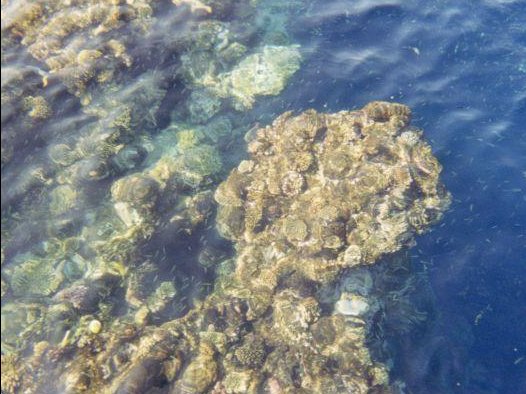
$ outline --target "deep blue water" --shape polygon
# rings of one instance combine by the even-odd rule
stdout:
[[[443,167],[443,180],[455,199],[441,226],[419,239],[414,255],[421,268],[429,271],[438,316],[433,329],[426,334],[436,348],[407,347],[401,369],[414,393],[454,392],[459,393],[526,393],[526,185],[526,1],[383,1],[361,0],[356,1],[320,1],[295,28],[295,34],[309,50],[309,57],[281,100],[291,109],[315,108],[330,111],[359,107],[372,100],[393,100],[407,104],[413,109],[415,125],[423,129]]]

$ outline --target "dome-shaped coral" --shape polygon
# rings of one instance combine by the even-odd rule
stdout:
[[[218,76],[222,84],[217,88],[226,96],[233,96],[238,106],[242,108],[251,108],[256,96],[265,95],[276,95],[282,91],[288,79],[298,70],[302,58],[297,46],[264,46],[262,50],[247,57],[238,64],[231,72]]]
[[[155,202],[159,188],[158,183],[152,178],[148,176],[139,174],[121,178],[113,183],[111,190],[112,196],[116,201],[128,203],[135,206],[148,205]]]
[[[236,349],[234,353],[238,362],[242,365],[249,368],[257,368],[262,366],[266,356],[266,352],[264,342],[260,338],[256,338],[252,336],[247,336],[244,340],[242,345]]]
[[[320,281],[338,273],[342,268],[374,263],[380,256],[394,252],[411,243],[413,235],[421,232],[438,219],[449,204],[449,196],[440,183],[438,177],[440,167],[420,134],[409,129],[410,110],[402,105],[375,101],[359,111],[330,114],[320,114],[310,110],[296,116],[286,113],[277,118],[271,125],[251,133],[249,140],[250,170],[241,174],[237,168],[218,189],[215,197],[220,206],[217,218],[219,231],[230,238],[241,240],[263,248],[277,248],[278,244],[268,242],[273,237],[287,240],[290,244],[285,254],[291,258],[275,260],[275,272],[296,270],[311,278],[320,274]],[[408,146],[407,132],[412,136]]]

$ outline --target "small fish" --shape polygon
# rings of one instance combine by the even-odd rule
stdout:
[[[260,129],[260,124],[256,122],[254,126],[249,129],[245,134],[244,138],[245,142],[249,143],[251,141],[255,138],[256,131]]]
[[[420,56],[420,49],[418,47],[408,46],[403,48],[406,49],[407,49],[413,52],[416,56]]]

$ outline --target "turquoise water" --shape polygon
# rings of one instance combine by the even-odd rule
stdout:
[[[358,109],[375,100],[399,102],[412,108],[412,124],[421,129],[443,169],[440,177],[453,199],[448,211],[407,251],[412,258],[409,273],[418,283],[408,296],[412,324],[390,312],[381,333],[371,330],[366,340],[376,361],[387,364],[396,393],[526,393],[526,300],[524,280],[526,272],[526,5],[521,1],[293,1],[229,2],[225,1],[138,3],[119,6],[119,22],[80,19],[61,33],[62,20],[47,30],[24,14],[30,4],[44,4],[34,19],[48,22],[71,4],[15,2],[2,3],[2,353],[38,365],[32,369],[15,368],[15,384],[2,386],[2,393],[25,386],[24,378],[33,376],[38,392],[79,392],[81,388],[114,392],[223,392],[211,383],[203,391],[183,379],[196,349],[169,350],[171,366],[181,362],[183,371],[171,377],[166,366],[143,364],[131,374],[126,364],[135,358],[131,349],[157,327],[191,315],[223,282],[244,243],[226,240],[217,231],[215,190],[247,155],[246,148],[258,127],[269,124],[283,111],[301,112],[310,108],[327,113]],[[110,365],[107,380],[74,378],[80,364],[101,353],[101,363]],[[128,323],[137,333],[123,339],[110,364],[105,357],[113,332],[125,332]],[[240,323],[232,348],[235,360],[256,323]],[[271,375],[268,364],[257,392],[277,392],[287,384]],[[106,10],[104,2],[77,2],[76,9]],[[320,302],[321,316],[332,315],[336,299]],[[291,377],[292,392],[302,385],[300,365]],[[216,379],[220,382],[230,365],[216,353],[215,360],[223,360]],[[202,319],[227,327],[230,320],[213,315]],[[371,275],[382,278],[385,263],[379,262]],[[42,356],[36,359],[35,343],[44,343]],[[406,277],[389,284],[396,288],[410,282]],[[48,374],[66,385],[50,383],[43,375]]]

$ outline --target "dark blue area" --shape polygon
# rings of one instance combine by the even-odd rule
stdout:
[[[444,168],[443,179],[455,202],[440,225],[417,241],[416,259],[429,270],[438,316],[435,330],[427,340],[442,349],[438,352],[430,348],[426,363],[422,363],[425,341],[420,341],[404,349],[406,364],[400,373],[408,380],[409,393],[526,393],[526,25],[526,3],[522,1],[319,1],[294,28],[294,37],[299,37],[307,59],[282,99],[292,109],[299,110],[310,107],[330,111],[359,107],[372,100],[389,100],[405,103],[413,109],[415,126],[422,128]]]

